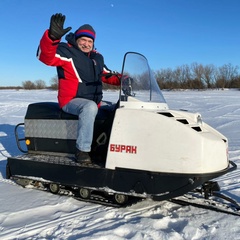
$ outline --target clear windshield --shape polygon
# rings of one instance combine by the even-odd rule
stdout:
[[[133,97],[136,101],[162,103],[166,103],[166,102],[154,77],[152,72],[149,67],[147,59],[143,55],[136,53],[129,52],[125,55],[124,59],[123,70],[123,76],[121,80],[121,101],[129,101],[129,99],[133,100]]]

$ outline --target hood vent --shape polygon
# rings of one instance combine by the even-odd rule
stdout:
[[[158,112],[158,114],[160,114],[164,116],[174,118],[176,119],[175,120],[183,124],[188,125],[194,130],[198,132],[202,132],[202,130],[200,126],[192,126],[192,125],[188,120],[184,118],[180,118],[178,119],[176,118],[175,117],[171,112]]]
[[[194,127],[191,128],[198,132],[201,132],[203,130],[198,126]]]
[[[185,119],[178,119],[176,120],[184,124],[189,124],[189,122]]]
[[[157,113],[167,117],[175,117],[169,112],[159,112]]]

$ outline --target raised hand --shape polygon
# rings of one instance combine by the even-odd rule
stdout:
[[[49,37],[53,40],[58,40],[69,31],[73,28],[70,27],[64,29],[63,27],[65,19],[65,15],[60,14],[62,13],[58,13],[53,15],[52,16],[50,22],[49,33]]]

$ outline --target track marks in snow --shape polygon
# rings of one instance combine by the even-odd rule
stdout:
[[[108,238],[110,239],[114,238],[119,239],[161,239],[161,226],[157,223],[160,221],[164,221],[166,225],[171,225],[171,223],[166,223],[166,221],[169,222],[169,218],[163,219],[165,217],[161,209],[161,205],[165,202],[158,203],[150,201],[145,201],[134,207],[136,208],[131,210],[131,207],[126,209],[110,209],[111,212],[106,212],[104,216],[101,215],[97,220],[90,221],[90,222],[85,228],[83,233],[81,229],[80,236],[76,235],[73,237],[81,237],[81,239],[86,239],[90,236],[93,238],[98,238],[103,232],[107,235],[112,236]],[[171,232],[170,235],[178,235],[177,230],[175,233]],[[176,226],[182,224],[179,221],[178,224],[176,222]],[[153,227],[156,231],[149,230]],[[168,215],[170,212],[164,212]],[[152,219],[150,224],[149,219]],[[108,239],[107,237],[103,239]],[[136,207],[139,206],[139,209]],[[145,203],[145,207],[143,206]]]
[[[24,117],[23,116],[23,112],[25,112],[27,108],[28,104],[28,102],[22,103],[11,102],[7,102],[1,105],[0,106],[0,110],[1,122],[4,123],[13,124],[16,122],[23,122]],[[11,115],[11,119],[9,119],[9,115]]]
[[[98,211],[98,205],[84,205],[80,208],[74,204],[73,199],[65,197],[60,197],[61,203],[53,204],[54,205],[47,204],[46,206],[42,206],[30,208],[27,211],[23,209],[23,210],[13,213],[7,215],[1,223],[2,231],[1,236],[5,239],[11,239],[12,236],[18,236],[18,239],[27,239],[28,236],[37,236],[46,237],[53,234],[58,228],[62,229],[61,225],[65,224],[67,225],[81,221],[82,222],[88,222],[88,220],[91,215],[95,215]],[[12,228],[8,228],[8,224],[10,226],[13,224],[19,227]],[[51,215],[51,219],[49,219],[48,215]],[[24,226],[22,226],[22,221],[24,221]]]
[[[6,151],[6,150],[0,142],[0,161],[4,159],[5,159],[11,155]]]
[[[171,220],[170,215],[174,213],[180,206],[174,207],[172,203],[166,202],[162,202],[144,201],[131,207],[123,209],[119,209],[88,203],[83,203],[71,198],[60,196],[56,205],[56,199],[51,205],[49,200],[44,206],[29,206],[27,211],[20,207],[19,211],[8,214],[7,212],[0,214],[1,236],[5,239],[11,239],[14,235],[19,239],[27,239],[30,235],[32,240],[41,238],[46,239],[55,237],[59,239],[89,239],[89,237],[97,238],[101,236],[103,232],[107,236],[118,239],[129,239],[133,238],[138,239],[161,239],[161,231],[166,231],[167,226],[172,229],[168,234],[175,237],[174,239],[181,239],[177,232],[185,227],[187,223],[183,219],[177,220]],[[37,190],[27,190],[24,194],[28,196]],[[55,195],[44,193],[50,197],[50,198],[58,198]],[[12,228],[7,228],[13,224],[18,227]],[[149,228],[152,223],[155,231],[152,231],[152,226]],[[42,195],[38,190],[35,194]],[[50,220],[47,216],[51,216]],[[21,225],[24,221],[24,226]],[[151,218],[151,223],[149,221]]]

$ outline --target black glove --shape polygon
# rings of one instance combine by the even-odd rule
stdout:
[[[58,14],[52,15],[50,22],[49,35],[50,38],[54,41],[54,40],[58,40],[69,31],[73,28],[70,27],[66,28],[67,29],[63,29],[63,25],[65,20],[65,15],[63,15],[60,13]]]

